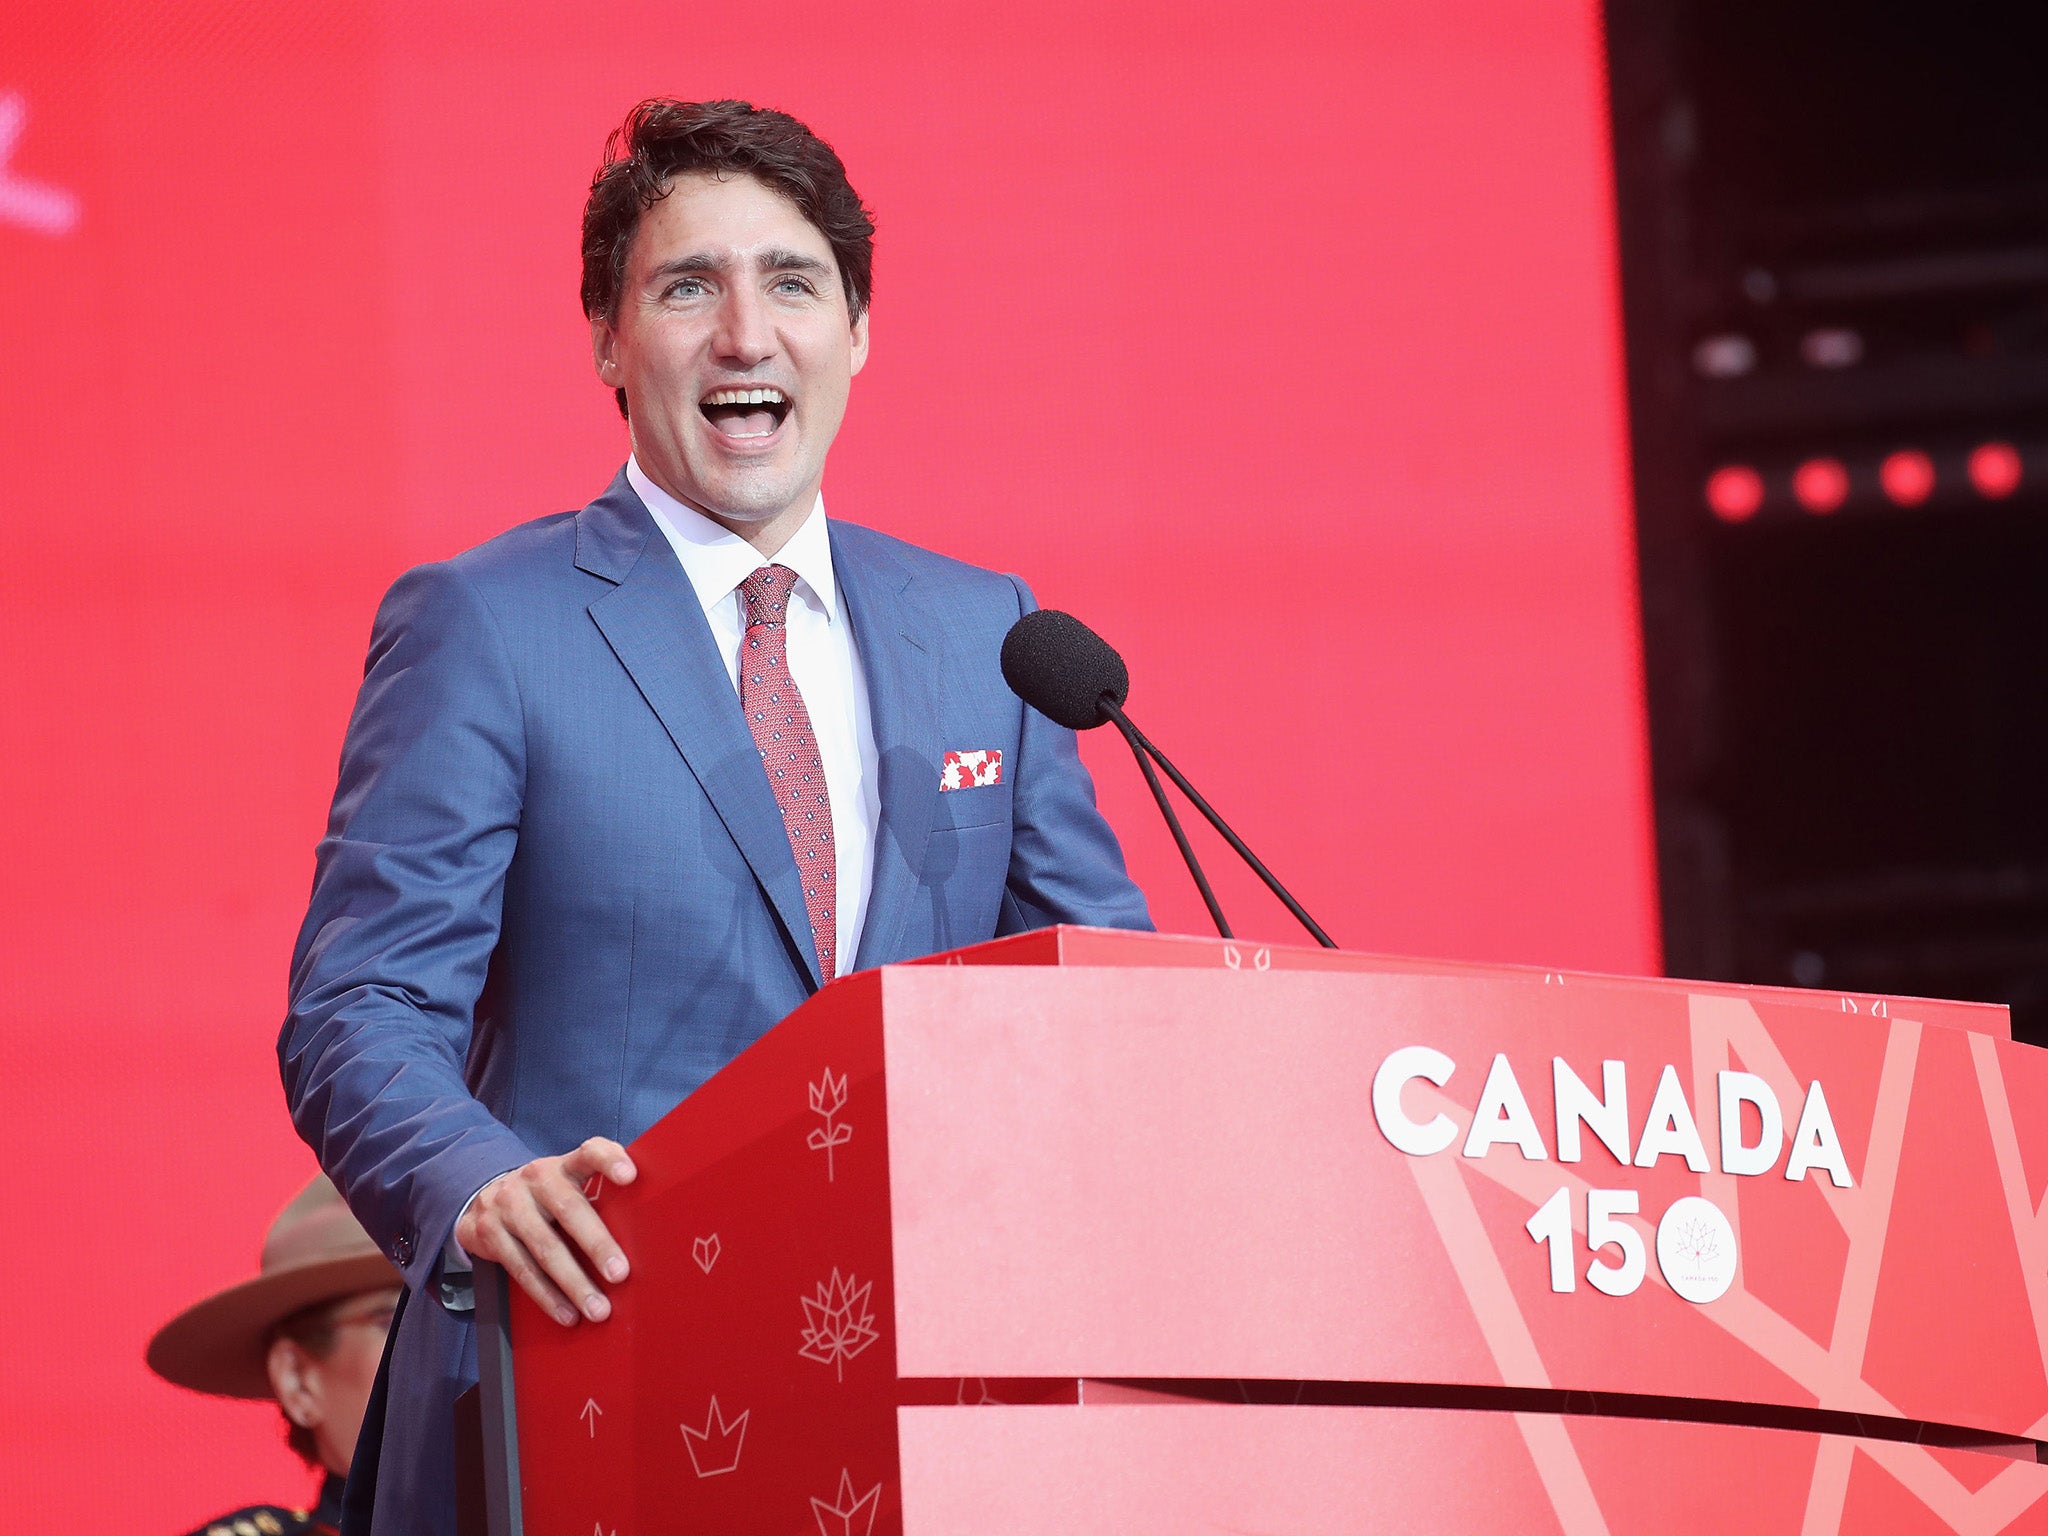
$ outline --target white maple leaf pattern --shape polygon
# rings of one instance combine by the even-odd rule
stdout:
[[[872,1281],[859,1283],[851,1273],[843,1277],[835,1266],[829,1279],[818,1284],[815,1296],[800,1297],[806,1319],[799,1356],[834,1366],[839,1379],[843,1381],[845,1362],[856,1357],[879,1338],[870,1304]]]

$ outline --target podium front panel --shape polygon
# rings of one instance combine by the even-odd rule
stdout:
[[[2048,1169],[2048,1055],[1987,1033],[1733,997],[1515,978],[933,966],[887,972],[884,991],[900,1372],[907,1377],[1174,1377],[1458,1383],[1621,1392],[1860,1412],[2037,1437],[2048,1414],[2048,1252],[2038,1213]],[[1611,1150],[1588,1125],[1559,1145],[1556,1062],[1597,1096],[1617,1072]],[[1724,1073],[1734,1078],[1737,1140],[1759,1145],[1776,1106],[1773,1156],[1721,1146]],[[1450,1068],[1442,1085],[1398,1068],[1417,1049]]]

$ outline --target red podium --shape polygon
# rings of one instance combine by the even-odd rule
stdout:
[[[806,1004],[635,1144],[639,1182],[597,1191],[598,1207],[636,1263],[608,1324],[563,1330],[515,1296],[506,1347],[486,1326],[482,1352],[494,1528],[540,1536],[763,1532],[786,1536],[1041,1536],[1149,1532],[2048,1532],[2048,1211],[2048,1053],[2012,1043],[2003,1008],[1476,966],[1064,929],[843,979]]]

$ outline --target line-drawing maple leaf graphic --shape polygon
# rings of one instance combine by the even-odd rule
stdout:
[[[879,1338],[869,1301],[873,1281],[857,1284],[855,1275],[842,1276],[835,1266],[828,1281],[818,1283],[816,1296],[799,1297],[808,1323],[802,1330],[803,1344],[799,1351],[801,1357],[833,1365],[842,1382],[845,1362],[857,1356]]]
[[[836,1075],[827,1066],[821,1080],[807,1085],[811,1112],[824,1118],[824,1127],[811,1130],[806,1143],[812,1149],[826,1152],[828,1168],[828,1182],[833,1182],[835,1175],[833,1159],[834,1149],[850,1140],[853,1132],[849,1124],[835,1123],[835,1117],[845,1105],[848,1097],[847,1075],[843,1073]]]
[[[879,1505],[880,1482],[856,1497],[850,1471],[843,1468],[835,1502],[811,1495],[810,1502],[821,1536],[867,1536],[871,1533]]]
[[[1696,1262],[1702,1262],[1717,1256],[1719,1249],[1718,1237],[1711,1224],[1702,1219],[1687,1220],[1679,1229],[1677,1248],[1681,1255]]]

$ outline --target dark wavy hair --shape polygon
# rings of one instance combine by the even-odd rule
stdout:
[[[695,172],[752,175],[785,197],[831,244],[854,319],[866,312],[872,293],[874,219],[849,182],[839,156],[803,123],[785,113],[734,100],[693,103],[657,97],[639,103],[607,138],[603,162],[592,182],[583,217],[581,302],[586,318],[615,320],[631,244],[646,210],[667,195],[676,176]],[[625,391],[616,391],[622,417],[628,412]]]

